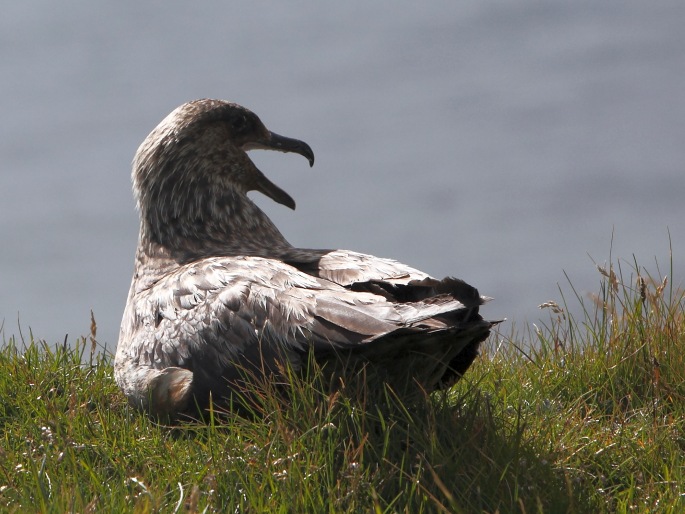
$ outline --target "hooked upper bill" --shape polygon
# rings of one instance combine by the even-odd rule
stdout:
[[[312,168],[315,159],[314,154],[310,146],[306,143],[300,140],[279,135],[273,132],[269,132],[269,138],[256,141],[249,142],[243,145],[243,149],[247,151],[254,149],[274,150],[286,153],[296,153],[306,158]]]

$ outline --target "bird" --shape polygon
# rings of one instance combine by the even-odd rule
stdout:
[[[307,143],[271,132],[255,113],[237,104],[221,100],[199,99],[178,106],[152,130],[139,147],[132,163],[132,187],[141,222],[133,276],[122,320],[114,362],[114,378],[131,405],[152,416],[175,419],[200,413],[211,405],[230,405],[250,377],[276,381],[286,366],[302,371],[310,362],[334,363],[341,379],[361,366],[370,368],[391,385],[394,380],[428,392],[450,386],[467,371],[495,322],[483,320],[478,308],[489,299],[462,280],[451,277],[439,279],[397,261],[347,250],[297,248],[289,243],[266,214],[246,194],[254,190],[291,209],[296,209],[293,198],[264,175],[247,155],[248,150],[271,150],[302,155],[313,167],[315,154]]]

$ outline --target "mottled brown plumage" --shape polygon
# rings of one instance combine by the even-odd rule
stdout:
[[[295,205],[291,197],[261,174],[245,152],[256,148],[303,154],[313,166],[314,156],[308,144],[269,132],[256,115],[239,105],[217,100],[199,100],[183,104],[163,120],[144,140],[134,158],[132,180],[141,222],[134,276],[123,318],[115,362],[115,378],[133,405],[156,415],[191,414],[207,404],[210,394],[215,402],[227,402],[244,377],[242,370],[276,375],[286,360],[297,370],[312,352],[317,361],[334,361],[342,373],[362,362],[379,369],[388,380],[400,378],[428,391],[455,380],[469,367],[492,324],[479,317],[478,308],[483,301],[476,289],[455,278],[438,280],[396,261],[342,250],[311,250],[292,247],[265,214],[245,194],[254,189],[293,209]]]

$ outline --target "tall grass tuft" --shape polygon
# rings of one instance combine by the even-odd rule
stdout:
[[[9,338],[0,352],[0,510],[12,512],[412,512],[680,512],[685,510],[685,421],[684,292],[673,284],[671,273],[650,275],[636,263],[613,262],[598,267],[600,286],[597,295],[586,299],[571,286],[571,295],[542,305],[550,317],[527,334],[494,334],[467,375],[452,390],[406,399],[377,384],[356,388],[363,376],[331,394],[322,372],[313,364],[307,377],[289,373],[287,396],[271,383],[255,386],[252,416],[213,412],[204,423],[158,424],[130,408],[112,380],[112,354],[97,348],[95,322],[88,338],[52,346],[38,340]],[[579,308],[581,316],[568,314]]]

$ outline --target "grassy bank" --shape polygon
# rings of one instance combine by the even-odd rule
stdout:
[[[200,425],[160,426],[131,410],[113,383],[110,353],[98,351],[91,356],[91,340],[55,346],[20,338],[8,338],[0,356],[0,509],[4,511],[272,512],[683,512],[685,505],[685,325],[683,293],[660,276],[650,277],[641,269],[623,264],[600,269],[601,286],[596,298],[582,298],[570,290],[566,300],[585,313],[571,318],[563,301],[546,305],[550,320],[527,334],[495,335],[476,364],[452,391],[404,406],[390,391],[374,391],[381,401],[320,394],[316,385],[294,379],[293,402],[287,404],[273,396],[264,396],[262,409],[269,414],[260,422],[234,416]]]

